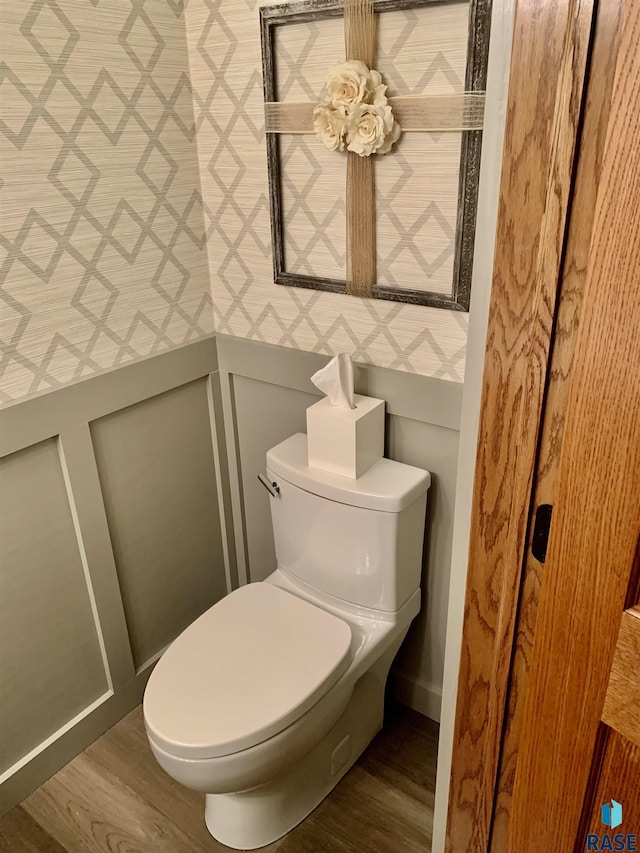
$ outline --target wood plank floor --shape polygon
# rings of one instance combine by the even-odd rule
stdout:
[[[0,821],[0,852],[5,853],[104,853],[197,853],[229,850],[209,836],[204,823],[204,796],[180,786],[162,771],[149,750],[139,706]],[[350,772],[316,810],[287,836],[264,849],[271,853],[426,853],[431,848],[431,838],[438,725],[404,706],[396,705],[389,707],[384,728]]]

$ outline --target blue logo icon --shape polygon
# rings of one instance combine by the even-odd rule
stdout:
[[[613,829],[619,826],[622,822],[622,805],[618,802],[612,799],[610,803],[603,804],[601,808],[601,819],[603,824]]]
[[[638,833],[610,833],[606,832],[602,835],[590,833],[586,835],[586,851],[638,851]],[[623,821],[622,804],[611,798],[611,801],[601,806],[601,820],[604,825],[612,830],[619,826]]]

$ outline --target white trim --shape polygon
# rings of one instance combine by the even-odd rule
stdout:
[[[0,784],[3,783],[57,740],[114,695],[113,691],[110,689],[83,710],[37,746],[0,775]]]
[[[58,436],[57,447],[69,506],[80,556],[97,637],[102,658],[108,689],[108,695],[113,695],[114,688],[108,656],[96,600],[83,537],[76,506],[71,480],[65,455],[64,441],[65,431]],[[2,780],[0,776],[0,784]]]
[[[442,692],[440,688],[421,679],[416,679],[397,672],[393,677],[393,696],[400,702],[420,713],[439,723],[441,714]]]
[[[220,368],[219,373],[221,385],[221,393],[223,412],[231,498],[231,506],[235,544],[238,585],[242,586],[248,583],[247,549],[244,512],[243,507],[243,497],[240,455],[238,451],[236,436],[237,423],[235,413],[235,404],[233,384],[233,374],[227,370]]]
[[[161,657],[169,647],[173,641],[167,644],[158,651],[153,654],[138,667],[135,672],[135,675],[138,676],[142,675],[146,670],[154,665]]]
[[[227,523],[225,505],[223,475],[217,429],[215,407],[213,395],[213,374],[209,374],[206,384],[210,426],[214,463],[217,495],[218,499],[218,510],[221,533],[221,537],[227,594],[233,590],[232,585]]]
[[[509,73],[516,0],[494,0],[491,27],[485,118],[482,153],[466,364],[463,394],[453,533],[453,541],[443,683],[433,827],[432,853],[444,853],[445,845],[449,791],[466,585],[473,487],[491,287],[500,186],[500,177],[509,81]]]

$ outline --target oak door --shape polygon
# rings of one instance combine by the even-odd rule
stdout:
[[[540,596],[528,690],[520,741],[507,840],[508,851],[581,851],[601,848],[603,834],[620,836],[612,849],[640,848],[640,439],[640,80],[640,4],[627,3],[625,9],[605,143],[602,177],[596,202],[581,313],[564,428],[548,550]],[[614,800],[622,806],[622,824],[603,824],[601,807]]]
[[[640,537],[640,147],[638,143],[640,123],[640,10],[637,3],[626,6],[606,137],[603,175],[596,203],[583,300],[564,429],[548,551],[543,578],[507,838],[508,851],[574,850],[598,849],[603,833],[618,834],[626,845],[626,834],[640,833],[640,618],[638,545]],[[601,806],[614,800],[622,806],[622,824],[608,827],[602,823]]]
[[[595,187],[592,200],[576,185],[570,203],[565,260],[576,261],[581,295],[571,327],[564,330],[555,313],[555,337],[572,334],[570,369],[564,379],[569,390],[560,430],[551,428],[559,459],[549,502],[554,504],[546,559],[535,586],[535,608],[530,603],[517,564],[519,552],[502,550],[491,564],[470,564],[466,617],[463,650],[451,787],[448,840],[449,853],[534,853],[551,850],[572,853],[592,849],[634,849],[633,834],[640,834],[640,109],[640,3],[599,4],[595,41],[605,30],[602,22],[619,8],[621,17],[611,32],[610,68],[604,73],[606,56],[591,56],[591,81],[611,80],[605,99],[594,84],[587,95],[581,154],[593,142],[597,179],[578,163],[577,182]],[[478,527],[485,535],[481,557],[509,524],[497,527],[498,515],[478,512]],[[511,621],[520,629],[525,621],[529,637],[518,683],[513,683],[518,651]],[[615,801],[622,806],[622,822],[614,827],[603,824],[602,806]],[[510,518],[527,514],[527,503],[511,488]],[[475,483],[481,509],[492,487],[489,468],[487,476]],[[494,654],[489,667],[478,656],[484,641]],[[544,419],[530,427],[543,434],[551,416],[548,410]],[[589,141],[590,112],[598,114],[599,123]],[[503,476],[495,493],[501,495],[511,481]],[[505,701],[500,691],[506,671],[510,671]],[[571,3],[575,21],[585,3]],[[485,442],[497,459],[499,442]],[[491,541],[486,535],[492,522],[498,533]],[[581,243],[580,252],[572,252],[572,238]],[[619,837],[610,848],[602,837]],[[491,364],[492,341],[490,337],[486,364]],[[491,394],[485,394],[488,411],[492,406]],[[541,458],[532,481],[540,477]],[[592,109],[599,96],[601,109]],[[487,426],[487,437],[497,435]]]

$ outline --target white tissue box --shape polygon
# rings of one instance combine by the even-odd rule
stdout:
[[[307,427],[308,461],[309,466],[323,469],[356,479],[384,455],[385,401],[355,394],[354,399],[355,409],[332,406],[328,398],[324,398],[307,409]]]

